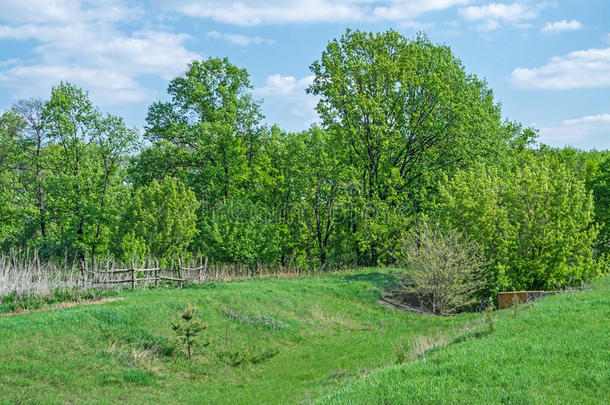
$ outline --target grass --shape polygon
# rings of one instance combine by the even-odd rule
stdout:
[[[307,278],[254,280],[245,282],[211,283],[198,287],[179,289],[167,288],[121,293],[125,300],[94,306],[86,306],[31,313],[0,318],[0,402],[15,403],[150,403],[308,403],[330,393],[346,381],[396,362],[395,345],[411,337],[452,333],[472,319],[472,315],[445,318],[405,313],[378,305],[377,300],[382,290],[393,282],[389,271],[367,270],[351,274]],[[188,302],[197,306],[199,315],[208,326],[205,337],[210,340],[210,346],[197,348],[191,362],[177,345],[170,325]]]
[[[74,288],[58,287],[49,292],[41,294],[19,294],[12,292],[6,295],[0,297],[0,315],[9,312],[16,312],[43,308],[58,304],[69,302],[77,302],[95,300],[120,295],[116,289],[102,289],[92,288],[83,290]]]
[[[389,367],[351,381],[318,403],[325,404],[401,404],[405,403],[428,404],[607,404],[610,397],[610,278],[606,277],[594,283],[587,292],[555,295],[532,303],[531,307],[519,310],[515,319],[512,309],[500,311],[493,333],[474,332],[481,337],[470,339],[466,336],[426,354],[407,364]]]
[[[348,274],[292,279],[268,279],[226,283],[212,283],[185,289],[165,288],[121,293],[124,300],[103,304],[0,317],[0,403],[199,403],[254,404],[320,403],[324,404],[479,403],[533,404],[544,403],[607,403],[610,392],[610,277],[598,281],[586,292],[551,296],[521,308],[515,319],[513,309],[498,312],[494,332],[489,332],[479,313],[444,317],[406,313],[381,306],[376,302],[383,289],[393,285],[392,271],[371,269]],[[204,337],[210,346],[196,348],[193,359],[189,362],[170,328],[188,302],[193,303],[208,326]]]

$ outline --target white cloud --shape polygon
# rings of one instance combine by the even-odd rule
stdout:
[[[549,32],[554,33],[566,31],[570,31],[582,29],[583,25],[579,21],[573,20],[568,21],[564,19],[560,21],[546,23],[544,27],[540,30],[543,32]]]
[[[273,44],[276,42],[274,40],[260,37],[259,36],[251,37],[239,34],[222,33],[215,31],[210,31],[206,36],[219,39],[222,39],[240,46],[247,46],[251,44],[257,44],[255,45],[266,44]]]
[[[313,82],[314,76],[306,76],[298,80],[293,76],[284,76],[280,74],[275,74],[267,77],[266,82],[264,87],[255,88],[255,93],[265,98],[280,100],[284,106],[288,109],[291,114],[304,117],[314,117],[314,108],[319,100],[317,96],[306,94],[306,88]]]
[[[569,145],[585,149],[597,148],[606,149],[610,148],[610,114],[605,113],[601,114],[586,116],[579,118],[564,120],[558,125],[541,128],[539,132],[541,142],[553,146],[562,146]]]
[[[562,90],[571,89],[605,87],[610,86],[610,48],[603,49],[591,49],[572,52],[566,55],[554,57],[545,65],[537,68],[517,68],[512,73],[512,79],[520,86],[527,89],[547,89]]]
[[[0,72],[0,83],[4,87],[9,87],[13,89],[15,98],[47,97],[51,87],[62,81],[68,81],[83,87],[91,92],[96,102],[103,104],[113,104],[119,102],[141,102],[153,96],[151,91],[141,87],[137,81],[127,75],[107,69],[97,69],[56,65],[36,65],[32,66],[16,66],[6,71]]]
[[[38,44],[32,48],[33,57],[23,60],[12,60],[0,63],[0,84],[12,91],[14,97],[47,96],[51,86],[63,80],[91,90],[92,97],[98,102],[112,104],[144,101],[148,97],[152,97],[153,92],[141,84],[139,78],[143,75],[155,75],[167,80],[184,71],[187,63],[201,56],[186,49],[184,44],[190,37],[185,34],[148,30],[138,30],[126,32],[118,28],[117,19],[137,16],[137,10],[125,9],[111,1],[105,9],[106,3],[100,0],[90,1],[62,0],[38,2],[16,2],[11,0],[1,4],[0,9],[6,13],[0,16],[0,20],[9,24],[0,24],[0,39],[33,40]],[[31,10],[32,4],[40,6],[38,13]],[[31,15],[21,14],[32,11]]]
[[[496,30],[506,25],[518,28],[526,28],[531,25],[527,22],[537,18],[540,10],[548,6],[547,2],[534,4],[523,2],[517,2],[512,4],[496,3],[492,3],[480,6],[472,6],[459,9],[458,14],[466,21],[476,24],[476,28],[485,32]]]
[[[382,21],[409,21],[427,12],[444,10],[455,6],[468,4],[471,0],[414,0],[408,1],[396,0],[254,0],[246,2],[235,0],[211,0],[207,1],[181,1],[173,3],[173,8],[179,12],[192,17],[209,18],[219,22],[240,25],[280,24],[295,23]]]
[[[19,60],[15,58],[9,58],[9,59],[2,61],[0,61],[0,67],[2,67],[11,66],[16,64],[19,63]]]
[[[31,23],[72,23],[76,21],[104,21],[111,22],[124,21],[142,14],[138,8],[129,8],[122,5],[120,1],[114,0],[1,0],[0,5],[0,20],[14,24]]]
[[[563,125],[576,125],[586,123],[603,123],[610,124],[610,114],[604,114],[592,115],[574,119],[569,119],[562,122]]]

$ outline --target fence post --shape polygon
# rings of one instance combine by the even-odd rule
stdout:
[[[177,278],[181,280],[182,279],[181,274],[181,260],[179,257],[178,259],[177,274]],[[179,285],[181,289],[183,286],[183,285],[182,281],[179,281]]]
[[[132,290],[135,290],[136,278],[135,265],[133,261],[132,260],[131,277],[131,284]]]
[[[155,275],[155,288],[158,288],[159,280],[159,271],[158,260],[155,260],[155,269],[156,269],[154,273]]]

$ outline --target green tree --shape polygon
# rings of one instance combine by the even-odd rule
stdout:
[[[342,149],[349,152],[349,160],[356,170],[363,196],[385,200],[407,191],[425,171],[448,167],[472,155],[491,151],[499,135],[500,113],[498,105],[494,103],[492,93],[484,82],[469,74],[447,46],[434,45],[426,36],[420,35],[410,41],[394,31],[375,34],[348,30],[340,39],[331,41],[319,60],[310,65],[316,79],[307,91],[321,97],[317,109],[324,125],[337,140]]]
[[[600,274],[600,267],[593,257],[593,248],[598,232],[598,227],[594,222],[593,201],[591,193],[586,190],[583,180],[556,159],[548,156],[536,156],[533,152],[525,151],[517,156],[512,167],[503,171],[481,164],[467,170],[460,171],[441,185],[437,203],[436,212],[445,223],[463,232],[483,249],[489,264],[487,279],[492,285],[502,289],[553,289],[577,284]]]
[[[315,78],[308,92],[321,97],[317,106],[324,128],[333,136],[333,149],[343,158],[347,184],[354,189],[354,204],[364,210],[357,215],[369,229],[363,232],[355,222],[351,228],[361,236],[355,238],[356,250],[365,249],[369,253],[357,251],[362,263],[376,264],[379,259],[379,240],[390,240],[392,231],[383,229],[383,219],[378,216],[380,210],[398,214],[397,207],[414,207],[413,201],[420,190],[443,173],[468,164],[477,157],[497,153],[500,146],[506,144],[500,122],[500,110],[486,84],[475,76],[467,74],[463,66],[447,46],[435,45],[423,34],[410,41],[393,30],[376,34],[348,30],[340,39],[331,41],[319,60],[310,65]],[[362,239],[367,234],[374,237]]]
[[[120,207],[121,199],[117,198],[125,188],[120,174],[128,154],[135,149],[137,142],[137,130],[127,128],[122,118],[109,115],[103,116],[91,102],[87,92],[68,83],[62,83],[52,89],[50,98],[44,105],[41,116],[51,143],[48,148],[50,177],[45,180],[48,209],[53,211],[54,224],[53,230],[56,234],[56,239],[82,256],[88,251],[93,258],[100,249],[106,254],[110,240],[110,233]]]
[[[606,158],[599,166],[599,168],[591,179],[588,185],[592,191],[595,204],[595,218],[600,227],[600,232],[597,246],[601,252],[607,252],[610,244],[610,159]]]
[[[192,190],[178,180],[171,177],[167,177],[160,182],[154,180],[149,184],[136,189],[122,215],[120,225],[117,231],[117,256],[122,258],[124,262],[129,263],[133,260],[140,260],[150,256],[161,260],[164,265],[184,255],[188,256],[190,246],[198,232],[196,227],[198,203]]]
[[[169,85],[168,92],[172,100],[166,103],[158,102],[150,106],[147,118],[146,137],[154,142],[165,141],[184,150],[178,163],[184,167],[184,180],[195,191],[198,198],[208,204],[213,205],[219,201],[226,200],[238,193],[249,180],[251,171],[257,160],[260,144],[259,139],[261,132],[258,125],[262,116],[259,110],[259,105],[251,95],[252,88],[247,71],[231,64],[227,59],[211,58],[190,63],[185,74],[172,80]]]
[[[9,111],[0,115],[0,248],[7,249],[23,242],[24,235],[30,215],[34,214],[32,207],[33,203],[23,186],[22,178],[25,159],[21,134],[26,124],[15,111]]]

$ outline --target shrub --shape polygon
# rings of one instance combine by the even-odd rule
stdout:
[[[453,229],[443,229],[437,224],[431,225],[426,221],[421,221],[412,229],[403,242],[402,258],[405,266],[410,270],[402,279],[400,283],[403,290],[417,295],[421,303],[432,310],[436,314],[443,314],[452,313],[471,305],[476,301],[476,296],[484,286],[484,282],[480,274],[485,262],[479,248]]]

